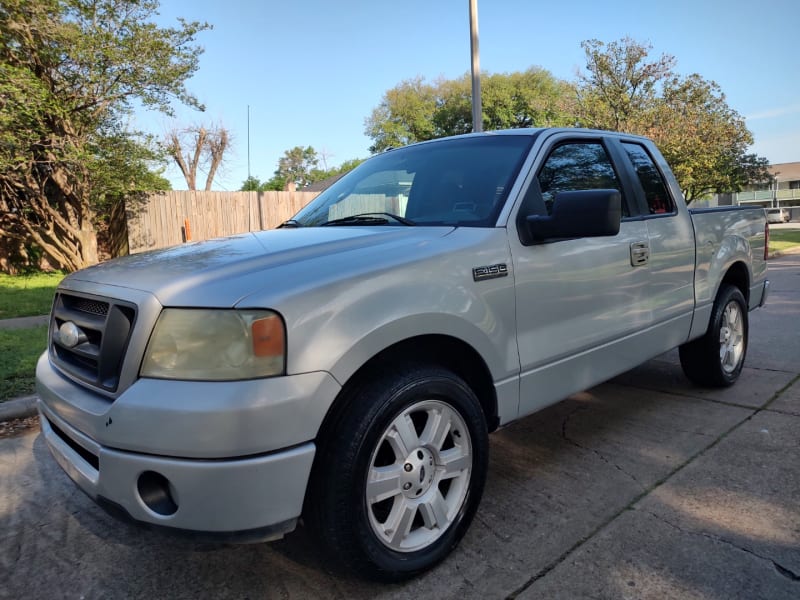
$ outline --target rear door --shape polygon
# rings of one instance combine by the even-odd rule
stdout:
[[[659,165],[660,155],[650,148],[650,142],[637,138],[615,138],[610,141],[612,150],[621,162],[620,170],[629,170],[633,189],[633,195],[647,228],[649,287],[647,294],[653,315],[653,331],[654,343],[662,342],[664,351],[682,343],[688,337],[694,306],[695,237],[690,217],[683,204],[680,208],[678,202],[683,203],[683,199],[674,197],[667,182],[668,167]]]

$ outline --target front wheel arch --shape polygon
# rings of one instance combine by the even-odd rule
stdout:
[[[463,340],[449,335],[437,334],[426,334],[403,339],[385,348],[364,363],[345,383],[327,413],[320,427],[318,435],[323,435],[340,413],[348,409],[342,405],[347,403],[350,396],[348,389],[360,385],[363,381],[371,378],[377,372],[386,373],[413,363],[441,367],[454,373],[464,381],[478,398],[489,432],[496,430],[499,425],[498,400],[493,378],[487,363],[475,348]]]

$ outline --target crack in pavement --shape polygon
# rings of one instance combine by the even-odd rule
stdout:
[[[750,410],[755,410],[760,407],[738,403],[680,391],[669,391],[659,388],[646,387],[639,385],[624,383],[616,383],[621,386],[644,391],[656,392],[668,396],[709,402],[726,406]],[[765,405],[774,398],[771,398],[765,401]]]
[[[490,534],[491,534],[504,543],[508,543],[510,539],[510,536],[505,536],[496,531],[492,525],[491,525],[479,512],[475,514],[474,519],[486,527]]]
[[[768,408],[763,410],[766,412],[770,412],[771,413],[778,414],[791,417],[800,417],[800,413],[797,412],[793,412],[789,410],[784,410],[778,409]]]
[[[693,531],[685,529],[672,522],[666,518],[651,511],[646,511],[647,514],[682,533],[706,538],[716,542],[722,543],[763,560],[771,563],[776,571],[784,577],[794,582],[800,582],[800,575],[769,557],[758,553],[748,548],[744,547],[724,538],[702,531]]]
[[[567,433],[567,427],[569,421],[573,415],[582,410],[588,410],[583,406],[578,406],[567,414],[562,422],[561,431],[561,437],[569,443],[585,451],[592,452],[606,464],[618,470],[633,481],[644,490],[648,488],[632,474],[628,472],[619,465],[609,459],[598,450],[583,445],[570,437]]]

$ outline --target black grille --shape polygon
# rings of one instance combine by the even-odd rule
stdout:
[[[109,303],[101,301],[86,298],[71,296],[64,296],[64,301],[65,305],[77,311],[89,313],[101,316],[108,315]]]
[[[50,352],[53,361],[64,371],[93,386],[109,392],[116,391],[127,347],[136,317],[136,306],[124,302],[69,292],[59,292],[56,296],[51,317]],[[72,329],[72,340],[68,334],[67,329]],[[78,330],[73,329],[66,323],[72,323]],[[77,340],[73,337],[77,331]]]

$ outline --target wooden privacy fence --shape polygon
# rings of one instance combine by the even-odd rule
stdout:
[[[247,232],[273,228],[291,217],[318,195],[318,192],[232,192],[170,191],[142,195],[138,198],[128,198],[125,203],[125,224],[116,235],[116,255],[125,254],[125,245],[129,254],[176,245],[188,241],[196,241]]]

